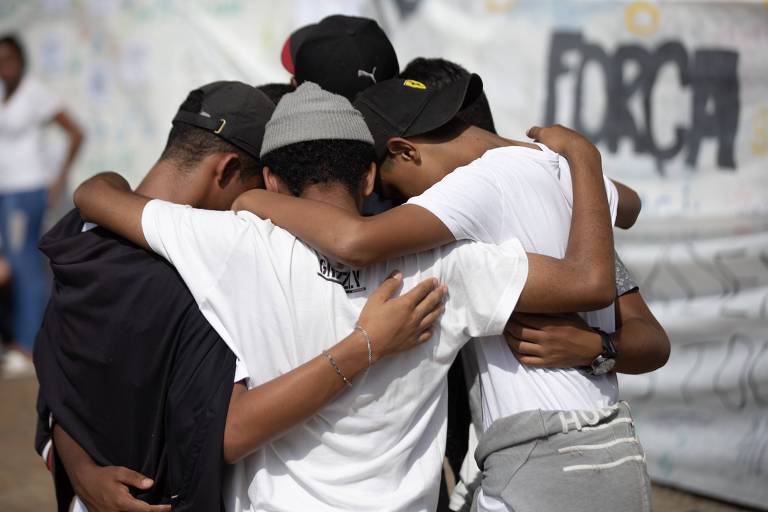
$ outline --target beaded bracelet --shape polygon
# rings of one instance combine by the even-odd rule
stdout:
[[[333,357],[326,349],[321,352],[325,355],[336,372],[348,387],[352,387],[352,384],[342,372]]]
[[[368,332],[367,332],[359,323],[355,325],[355,330],[360,331],[366,340],[368,353],[368,367],[371,368],[373,360],[372,357],[373,353],[372,344],[372,340]]]

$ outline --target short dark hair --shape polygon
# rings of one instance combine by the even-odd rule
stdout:
[[[15,50],[19,57],[21,61],[23,68],[26,64],[26,56],[25,52],[24,47],[19,37],[13,34],[7,34],[0,37],[0,45],[5,44],[11,46]]]
[[[295,87],[293,85],[286,83],[269,83],[255,87],[260,90],[276,105],[285,94],[295,91]]]
[[[207,156],[218,153],[234,153],[238,156],[237,160],[233,160],[224,173],[231,173],[239,170],[241,180],[261,175],[263,167],[259,158],[243,150],[212,133],[203,129],[183,123],[175,123],[170,131],[166,145],[161,155],[161,160],[171,160],[183,169],[191,169]],[[180,111],[199,113],[202,107],[203,92],[199,90],[191,93],[180,107]]]
[[[402,78],[420,81],[435,87],[441,88],[461,78],[467,77],[471,73],[459,64],[440,58],[430,58],[418,57],[409,62],[399,75]],[[483,91],[476,100],[458,113],[457,117],[469,124],[474,125],[491,132],[496,133],[494,121],[486,95]]]
[[[287,184],[292,194],[298,196],[309,186],[318,184],[337,183],[344,185],[350,193],[354,194],[359,187],[366,172],[375,159],[375,153],[372,145],[365,142],[353,140],[328,139],[299,142],[278,148],[262,156],[263,164],[268,167]]]

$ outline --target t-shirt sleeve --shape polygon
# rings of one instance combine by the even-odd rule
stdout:
[[[142,214],[142,228],[146,239],[151,249],[174,265],[198,303],[200,303],[226,267],[227,261],[246,230],[245,221],[233,212],[203,210],[159,200],[153,200],[146,204]]]
[[[245,380],[247,381],[250,377],[250,375],[246,365],[238,358],[236,361],[235,371],[234,378],[234,384]]]
[[[617,253],[615,253],[616,284],[617,292],[617,296],[621,296],[631,291],[638,289],[639,286]]]
[[[618,192],[614,183],[603,173],[603,178],[607,196],[612,225],[615,224],[618,206]],[[558,161],[561,173],[561,180],[567,180],[570,188],[572,191],[572,179],[570,167],[566,159],[563,156],[559,155],[559,160]]]
[[[422,194],[409,200],[407,204],[413,204],[426,209],[438,218],[451,232],[456,240],[488,241],[501,239],[505,202],[501,187],[500,188],[491,172],[481,172],[480,166],[471,164],[454,171],[435,184]]]
[[[446,303],[446,310],[442,320],[448,328],[462,330],[465,336],[474,337],[481,337],[501,334],[517,303],[526,281],[528,272],[528,262],[525,250],[516,238],[498,245],[470,242],[462,242],[442,249],[447,252],[443,257],[441,269],[441,281],[448,285],[448,299]]]

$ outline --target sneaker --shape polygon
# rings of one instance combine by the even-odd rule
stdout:
[[[6,379],[23,378],[35,376],[35,369],[31,359],[20,351],[16,350],[8,350],[5,354],[2,360],[2,377]]]

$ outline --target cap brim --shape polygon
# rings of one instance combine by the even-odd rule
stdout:
[[[318,24],[310,24],[295,30],[286,40],[281,51],[281,63],[286,70],[293,75],[295,74],[295,63],[298,50],[303,42],[314,33],[314,31]]]
[[[404,136],[412,136],[421,135],[441,127],[455,118],[458,113],[477,99],[482,92],[483,86],[481,78],[473,73],[435,92],[429,100],[420,114],[414,120],[410,127],[405,131]]]

